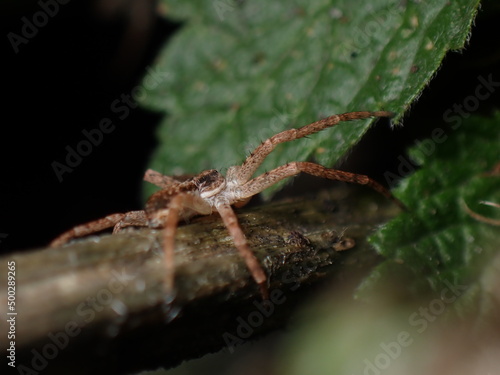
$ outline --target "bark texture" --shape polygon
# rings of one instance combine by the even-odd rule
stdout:
[[[174,366],[183,361],[225,348],[230,351],[243,342],[283,326],[293,311],[293,307],[305,301],[311,290],[323,281],[341,283],[355,275],[361,275],[378,260],[365,239],[376,227],[398,213],[398,208],[384,198],[364,191],[339,189],[333,193],[318,194],[315,198],[293,199],[238,211],[238,218],[252,248],[264,267],[269,278],[270,301],[262,301],[259,292],[218,216],[201,217],[179,227],[176,239],[176,295],[168,295],[163,288],[164,268],[159,232],[147,229],[132,229],[116,235],[107,234],[85,238],[60,248],[46,248],[0,258],[3,266],[9,261],[16,261],[16,364],[43,374],[133,373],[142,370]],[[6,291],[1,290],[1,298],[5,299]]]

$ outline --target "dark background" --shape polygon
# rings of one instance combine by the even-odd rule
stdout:
[[[141,208],[140,186],[149,155],[155,144],[154,128],[161,116],[134,107],[122,121],[111,109],[111,104],[123,94],[128,95],[139,83],[145,67],[150,64],[159,46],[177,27],[160,20],[156,15],[155,3],[151,1],[124,2],[98,1],[72,1],[60,7],[57,15],[51,18],[27,44],[21,44],[16,55],[7,37],[8,32],[21,33],[23,15],[30,20],[40,8],[35,2],[2,13],[6,19],[2,21],[2,47],[7,58],[6,85],[2,85],[7,98],[4,102],[1,136],[0,219],[0,232],[8,235],[0,245],[4,251],[45,245],[58,234],[74,225],[112,213]],[[70,173],[63,173],[60,183],[52,166],[54,160],[64,164],[67,153],[66,146],[75,147],[84,137],[81,130],[98,128],[102,118],[111,118],[115,127]]]
[[[168,22],[158,16],[155,1],[73,1],[59,7],[57,14],[49,19],[27,43],[19,45],[17,54],[7,36],[11,31],[22,36],[23,16],[30,20],[40,8],[36,1],[4,2],[1,9],[2,45],[2,123],[0,134],[0,249],[2,253],[45,245],[59,233],[77,224],[113,213],[141,208],[141,180],[150,154],[155,146],[155,128],[162,116],[136,107],[122,120],[111,110],[111,103],[136,87],[160,48],[181,25]],[[382,172],[398,170],[396,157],[415,139],[425,137],[435,126],[444,127],[443,112],[473,93],[478,83],[477,76],[493,74],[494,81],[500,81],[500,43],[494,40],[500,34],[499,7],[492,1],[485,1],[467,47],[462,53],[449,53],[435,78],[405,116],[404,128],[389,129],[388,124],[373,127],[344,162],[343,169],[370,175],[383,183]],[[57,160],[65,165],[66,146],[74,147],[83,139],[82,130],[96,129],[103,118],[111,118],[115,127],[70,173],[64,173],[60,183],[51,164]],[[487,101],[482,102],[478,111],[487,113],[497,106],[500,94],[496,92]]]

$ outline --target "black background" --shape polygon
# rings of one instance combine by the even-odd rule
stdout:
[[[59,8],[58,12],[16,53],[7,36],[11,31],[22,36],[23,16],[30,20],[40,8],[36,1],[22,2],[6,1],[2,11],[2,121],[0,138],[0,248],[2,253],[45,245],[58,234],[74,225],[113,213],[141,208],[140,190],[142,177],[149,157],[155,145],[155,128],[162,115],[135,107],[123,121],[111,109],[111,103],[137,86],[146,69],[152,62],[159,49],[181,25],[167,22],[157,16],[155,1],[79,1],[73,0]],[[383,182],[382,172],[398,169],[396,157],[415,139],[426,136],[436,126],[444,127],[443,112],[473,93],[480,75],[493,74],[495,81],[500,81],[500,42],[494,41],[500,34],[498,5],[491,1],[485,3],[476,22],[469,44],[463,52],[449,54],[437,74],[415,105],[407,112],[403,128],[392,130],[382,124],[371,129],[345,162],[344,169],[367,174]],[[60,183],[51,164],[57,160],[65,165],[66,146],[74,147],[83,139],[82,130],[97,128],[102,118],[111,118],[115,127],[71,173],[64,173]],[[499,93],[495,92],[486,102],[482,102],[478,111],[487,113],[497,106]]]
[[[9,9],[10,13],[2,25],[6,29],[2,32],[4,53],[7,57],[6,85],[2,85],[4,90],[1,142],[0,203],[1,216],[0,233],[7,234],[0,245],[4,251],[45,245],[56,235],[74,225],[111,213],[141,208],[140,187],[146,163],[155,144],[154,127],[160,118],[159,114],[150,113],[140,108],[131,108],[129,114],[112,112],[111,104],[123,95],[130,95],[131,90],[139,84],[145,67],[150,65],[156,51],[177,27],[156,17],[154,2],[142,1],[127,3],[99,1],[72,1],[65,5],[61,5],[56,16],[51,18],[28,43],[19,45],[19,52],[15,53],[7,37],[10,31],[22,36],[23,15],[30,20],[40,8],[35,2],[26,8]],[[63,173],[61,183],[51,164],[56,161],[66,164],[67,146],[75,148],[85,137],[81,130],[98,128],[100,121],[109,117],[115,126],[112,132],[103,136],[103,140],[69,173]]]

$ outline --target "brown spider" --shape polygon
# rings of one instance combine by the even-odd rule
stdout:
[[[291,162],[251,179],[257,169],[278,144],[301,138],[334,126],[340,122],[373,117],[391,117],[393,113],[385,111],[368,112],[362,111],[334,115],[297,129],[285,130],[264,141],[249,155],[241,166],[233,166],[229,168],[225,178],[216,170],[207,170],[196,176],[183,181],[150,170],[146,171],[144,180],[154,184],[162,188],[148,199],[144,210],[112,214],[100,219],[77,226],[65,232],[52,241],[50,245],[54,247],[64,244],[73,238],[80,237],[112,227],[115,233],[128,226],[146,226],[152,228],[163,228],[163,244],[166,273],[165,286],[169,292],[173,290],[174,282],[174,256],[175,234],[179,219],[185,220],[196,215],[207,215],[218,212],[245,262],[255,282],[259,285],[262,296],[266,299],[268,295],[265,272],[250,248],[231,206],[240,207],[247,203],[251,197],[282,180],[302,172],[315,176],[335,180],[366,185],[387,197],[404,209],[404,205],[385,188],[367,176],[327,168],[311,162]]]

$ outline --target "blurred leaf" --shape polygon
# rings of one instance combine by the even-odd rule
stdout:
[[[444,293],[434,293],[421,299],[413,299],[404,303],[391,292],[391,284],[385,290],[379,289],[370,304],[338,297],[333,290],[326,290],[303,306],[301,313],[296,317],[294,325],[278,350],[275,375],[301,375],[307,373],[318,375],[402,375],[436,375],[497,374],[500,367],[499,349],[500,337],[500,294],[498,287],[500,280],[500,253],[485,267],[482,277],[472,286],[464,292],[462,287],[450,284]],[[471,305],[470,298],[482,304],[475,303],[475,309],[465,312],[461,318],[452,312],[460,310],[456,305]],[[477,293],[479,289],[483,291],[481,295]]]
[[[409,206],[410,212],[400,215],[380,229],[370,240],[380,254],[388,259],[372,273],[361,288],[363,295],[369,295],[378,281],[391,278],[395,268],[409,269],[415,277],[412,286],[416,291],[422,287],[439,292],[445,283],[460,284],[467,284],[478,277],[474,271],[500,249],[500,227],[477,220],[468,210],[492,219],[500,220],[500,209],[479,203],[485,201],[500,203],[500,172],[493,171],[500,164],[500,111],[492,118],[470,117],[448,135],[442,135],[439,143],[431,139],[423,140],[410,154],[421,164],[421,168],[401,184],[393,193]]]
[[[163,0],[164,16],[185,22],[180,31],[165,46],[150,73],[144,79],[144,90],[139,96],[143,105],[167,114],[158,132],[159,144],[149,166],[166,174],[198,173],[202,170],[214,168],[223,169],[242,162],[245,156],[263,140],[287,128],[302,126],[332,114],[360,110],[391,110],[401,115],[418,96],[438,68],[446,52],[463,48],[480,0],[399,1],[377,0],[363,3],[341,0],[276,2],[219,0],[209,1]],[[331,166],[359,140],[373,120],[343,124],[333,130],[328,130],[307,139],[280,146],[268,159],[262,169],[268,170],[290,161],[314,158],[321,164]]]
[[[412,354],[422,348],[422,336],[417,333],[415,327],[409,324],[408,319],[412,310],[399,308],[389,301],[368,306],[354,304],[347,301],[341,303],[327,294],[320,300],[313,300],[298,318],[299,324],[283,344],[277,356],[278,362],[276,373],[280,375],[296,375],[310,373],[317,375],[348,375],[413,374],[412,369],[417,369],[422,357],[416,358]]]

